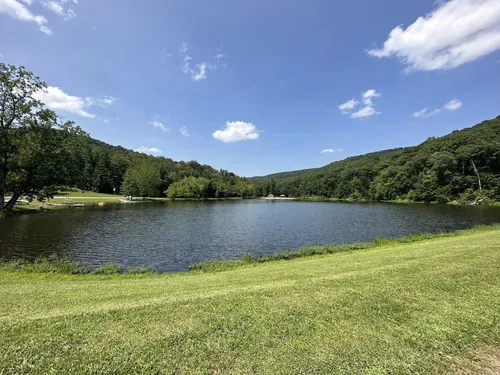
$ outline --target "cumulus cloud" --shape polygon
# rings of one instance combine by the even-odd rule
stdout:
[[[31,12],[25,5],[20,2],[16,0],[0,0],[0,13],[4,13],[7,14],[13,18],[25,22],[30,22],[34,23],[38,25],[40,30],[46,34],[52,34],[51,30],[48,26],[44,25],[47,24],[47,19],[42,15],[37,15]],[[25,4],[29,6],[33,2],[29,1],[24,1]]]
[[[150,148],[143,146],[140,147],[135,149],[134,150],[134,151],[147,154],[162,154],[163,152],[157,148],[154,147]]]
[[[349,111],[353,110],[359,103],[359,101],[358,101],[353,98],[353,99],[350,100],[338,106],[339,110],[343,113],[349,113]]]
[[[96,118],[95,114],[90,113],[87,109],[95,105],[105,106],[103,104],[111,104],[117,99],[109,96],[101,98],[86,97],[86,98],[70,95],[64,92],[61,88],[57,87],[49,86],[46,90],[40,91],[34,94],[34,98],[42,102],[49,108],[55,111],[62,111],[72,113],[82,117],[91,118]]]
[[[93,118],[97,116],[88,112],[85,108],[91,105],[86,99],[77,96],[73,96],[66,93],[58,87],[49,86],[46,90],[38,92],[34,95],[35,99],[39,100],[49,108],[55,111],[63,111],[72,113],[82,117]]]
[[[338,106],[338,107],[342,114],[347,115],[354,119],[368,117],[381,113],[375,110],[375,106],[373,102],[373,98],[377,98],[382,95],[374,89],[368,89],[361,94],[361,101],[366,105],[355,112],[351,112],[361,103],[354,98]]]
[[[410,117],[413,118],[428,118],[439,114],[443,112],[444,111],[454,111],[458,109],[462,106],[462,102],[458,99],[454,99],[449,102],[443,105],[443,107],[430,111],[429,112],[427,108],[425,108],[419,111],[413,113]]]
[[[372,98],[379,97],[382,95],[373,89],[369,89],[362,94],[363,102],[364,104],[369,106],[373,106]]]
[[[323,153],[330,153],[341,152],[344,150],[340,148],[338,149],[328,148],[330,149],[325,149],[320,152]]]
[[[380,113],[378,112],[376,112],[374,108],[370,106],[366,106],[355,112],[350,115],[350,117],[355,119],[360,118],[369,117]]]
[[[444,69],[452,69],[492,53],[500,48],[500,0],[450,0],[448,1],[438,1],[435,9],[424,17],[420,17],[412,24],[405,29],[401,26],[397,26],[390,33],[382,48],[369,50],[368,54],[380,58],[386,58],[393,57],[399,59],[406,68],[406,72],[417,71],[430,71]]]
[[[219,140],[226,143],[242,141],[247,140],[254,140],[258,139],[260,135],[259,132],[254,124],[241,121],[237,121],[231,122],[227,121],[224,129],[215,131],[212,135],[215,139]]]
[[[182,136],[188,137],[189,135],[189,134],[188,130],[186,126],[184,126],[179,129],[179,130]]]

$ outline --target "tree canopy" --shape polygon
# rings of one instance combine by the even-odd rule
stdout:
[[[463,202],[475,202],[489,199],[500,200],[500,116],[470,128],[464,129],[439,138],[430,138],[419,146],[382,151],[349,158],[316,169],[287,172],[251,179],[259,195],[274,194],[284,194],[297,197],[318,196],[328,198],[344,199],[395,200],[402,199],[426,202],[445,202],[456,200]]]

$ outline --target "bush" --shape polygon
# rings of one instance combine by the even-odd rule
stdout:
[[[252,263],[253,261],[252,255],[249,253],[242,255],[241,261],[244,263]]]
[[[94,271],[95,274],[102,275],[108,275],[119,274],[121,271],[121,267],[118,265],[114,263],[106,263]]]
[[[10,261],[0,260],[0,268],[21,272],[34,273],[47,273],[70,274],[84,274],[89,273],[89,269],[80,264],[71,262],[67,259],[59,257],[56,255],[52,255],[47,257],[41,257],[34,260],[19,259]]]

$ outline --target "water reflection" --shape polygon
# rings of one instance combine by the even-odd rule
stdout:
[[[354,203],[313,203],[307,202],[250,200],[246,201],[149,203],[129,205],[109,205],[105,207],[63,211],[49,214],[29,215],[0,219],[0,256],[10,258],[19,256],[30,257],[55,253],[92,266],[97,266],[107,262],[114,262],[127,266],[151,265],[160,271],[177,271],[186,270],[189,264],[218,256],[237,259],[247,252],[255,253],[262,251],[268,253],[281,249],[292,249],[305,245],[367,241],[380,236],[400,236],[413,233],[445,231],[465,228],[480,224],[500,222],[500,207],[471,207],[442,205]]]

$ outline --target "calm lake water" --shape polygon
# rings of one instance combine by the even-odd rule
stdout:
[[[398,237],[413,233],[446,231],[467,228],[480,224],[500,223],[500,208],[413,204],[357,203],[327,203],[283,201],[247,200],[243,201],[146,203],[108,205],[103,208],[72,209],[48,214],[25,215],[0,219],[0,257],[9,258],[57,254],[91,266],[98,266],[108,262],[115,262],[125,267],[147,265],[161,271],[186,271],[189,264],[219,256],[226,258],[239,258],[246,253],[272,253],[280,249],[294,249],[304,245],[319,245],[331,243],[347,243],[368,241],[376,237]]]

